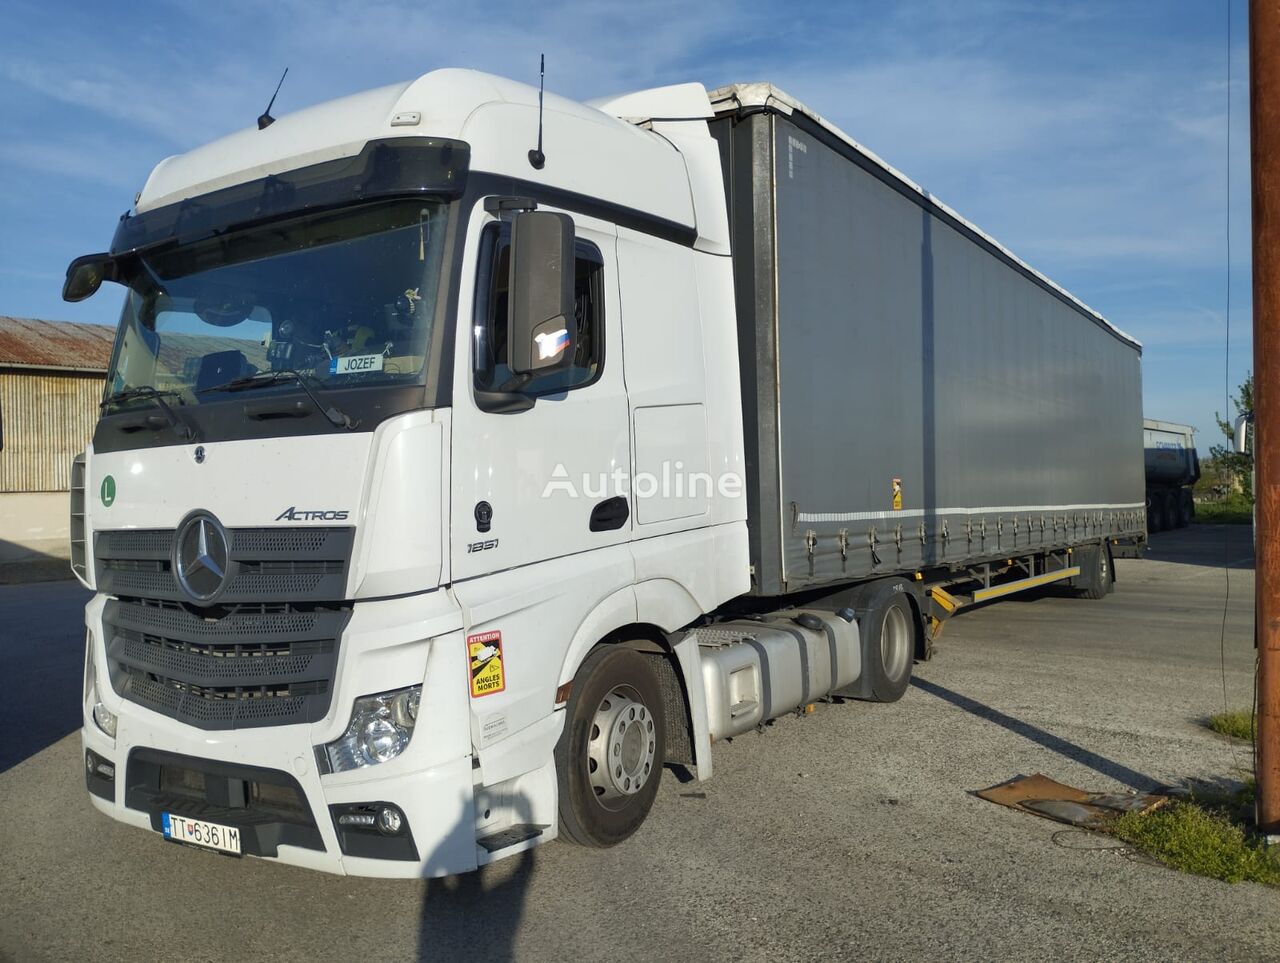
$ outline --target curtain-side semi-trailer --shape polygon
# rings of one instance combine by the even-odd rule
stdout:
[[[73,261],[63,295],[77,301],[109,279],[127,288],[99,424],[73,475],[73,570],[96,593],[88,606],[83,735],[88,792],[102,813],[173,840],[353,875],[416,876],[463,872],[558,836],[601,847],[627,839],[648,815],[665,763],[711,777],[713,744],[830,695],[894,701],[956,608],[1057,581],[1097,599],[1112,587],[1111,544],[1144,536],[1139,345],[801,104],[768,85],[671,86],[581,105],[498,77],[443,69],[414,81],[319,105],[161,162],[118,226],[109,252]]]

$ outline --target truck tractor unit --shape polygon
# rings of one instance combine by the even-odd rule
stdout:
[[[318,105],[158,163],[104,252],[73,261],[63,297],[81,301],[107,281],[123,286],[124,302],[93,442],[72,467],[72,569],[95,594],[88,606],[82,730],[87,791],[102,814],[176,842],[351,875],[415,877],[461,873],[559,837],[599,848],[627,840],[647,818],[665,766],[710,779],[715,745],[824,700],[896,701],[956,610],[1047,584],[1096,600],[1113,588],[1113,547],[1146,536],[1140,443],[1140,345],[803,104],[768,84],[668,86],[582,104],[488,74],[452,69]]]

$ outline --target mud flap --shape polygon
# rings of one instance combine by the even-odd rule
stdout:
[[[707,714],[705,691],[697,640],[694,633],[690,632],[673,646],[683,683],[690,722],[689,735],[692,753],[692,769],[698,781],[705,781],[712,776],[712,753]]]

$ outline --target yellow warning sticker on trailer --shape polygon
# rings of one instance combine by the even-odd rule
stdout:
[[[471,697],[479,697],[500,692],[505,689],[505,678],[503,660],[501,631],[491,631],[468,636],[466,641],[468,656]]]
[[[896,477],[892,479],[892,504],[893,510],[897,511],[902,510],[903,506],[902,483],[902,479]]]

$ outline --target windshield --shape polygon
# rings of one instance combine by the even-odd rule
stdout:
[[[422,198],[381,203],[292,218],[160,252],[129,257],[124,266],[128,289],[104,397],[114,406],[149,404],[147,388],[159,390],[176,405],[191,405],[226,399],[229,384],[264,372],[297,370],[316,388],[421,382],[428,363],[440,284],[447,204]],[[296,382],[262,379],[282,391],[299,390]]]

